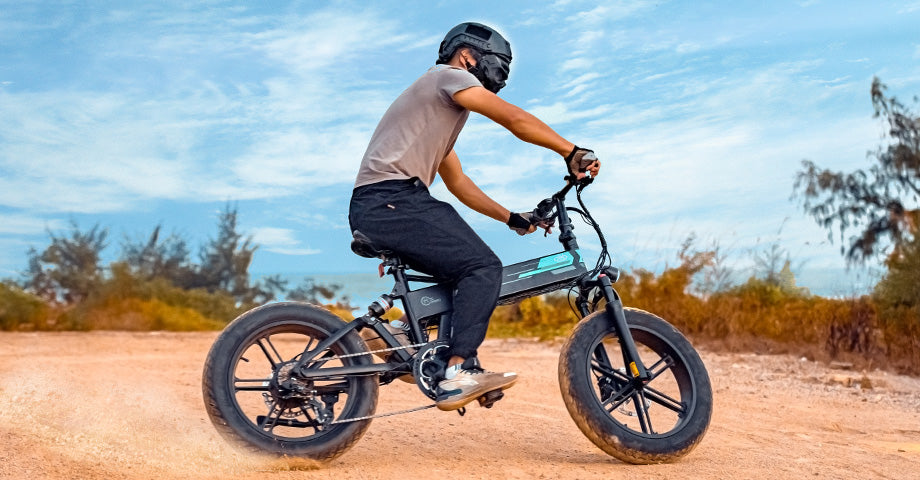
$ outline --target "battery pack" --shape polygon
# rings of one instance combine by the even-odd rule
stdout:
[[[579,251],[565,251],[542,257],[506,266],[503,269],[503,278],[498,305],[509,304],[521,299],[553,291],[572,283],[579,277],[587,271]]]

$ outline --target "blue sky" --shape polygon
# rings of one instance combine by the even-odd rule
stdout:
[[[375,271],[376,263],[350,254],[347,203],[359,162],[374,126],[391,101],[434,62],[442,35],[458,22],[475,20],[497,27],[511,42],[514,55],[509,83],[501,97],[534,113],[571,141],[594,149],[605,164],[600,177],[584,196],[606,231],[616,262],[627,267],[657,270],[675,262],[675,253],[686,236],[695,233],[702,248],[716,242],[742,277],[749,275],[752,255],[777,241],[793,258],[800,284],[823,294],[846,294],[866,283],[864,272],[846,272],[838,237],[833,242],[790,198],[795,174],[803,158],[834,169],[849,170],[867,165],[866,152],[879,146],[882,127],[872,116],[869,88],[874,75],[889,86],[889,93],[909,102],[920,89],[920,1],[632,2],[535,1],[449,2],[399,0],[390,2],[110,2],[0,1],[0,277],[13,277],[26,268],[27,248],[48,246],[47,230],[64,232],[72,219],[85,229],[97,223],[110,228],[109,258],[117,257],[122,240],[146,238],[157,223],[198,245],[215,234],[216,214],[230,201],[238,207],[242,229],[260,244],[251,272],[294,274]],[[557,155],[520,141],[486,119],[473,115],[455,147],[467,172],[489,194],[514,211],[527,209],[559,187],[563,166]],[[535,234],[522,239],[499,223],[457,207],[507,264],[557,250],[559,244]],[[588,256],[598,251],[589,227],[577,229]],[[439,181],[432,188],[434,195],[457,204]]]

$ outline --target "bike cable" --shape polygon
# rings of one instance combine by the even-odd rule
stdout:
[[[572,294],[581,279],[593,277],[599,274],[606,267],[612,265],[613,261],[608,249],[607,243],[598,223],[594,219],[584,202],[581,195],[582,191],[586,185],[583,185],[576,188],[576,197],[581,208],[567,207],[566,210],[577,213],[581,217],[583,222],[592,227],[595,231],[601,245],[601,252],[593,269],[586,272],[577,279],[570,288],[567,294],[568,302],[570,307],[575,314],[579,317],[579,312],[572,303]],[[598,298],[593,303],[595,309],[596,307]]]

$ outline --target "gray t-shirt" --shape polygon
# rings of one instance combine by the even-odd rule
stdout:
[[[452,96],[457,92],[482,84],[472,74],[465,70],[445,65],[436,65],[430,69],[400,95],[389,108],[380,121],[370,141],[361,163],[355,184],[355,188],[386,180],[408,179],[417,177],[427,185],[432,183],[442,160],[452,149],[456,140],[468,117],[469,111],[455,102]]]

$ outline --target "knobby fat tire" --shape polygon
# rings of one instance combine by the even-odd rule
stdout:
[[[272,437],[263,433],[253,420],[240,411],[234,399],[234,390],[231,380],[236,364],[245,350],[266,332],[279,329],[295,332],[301,331],[310,333],[321,339],[345,326],[344,321],[324,309],[303,303],[290,302],[269,304],[246,312],[229,324],[214,343],[206,359],[203,377],[203,394],[205,406],[212,423],[221,435],[233,445],[253,453],[304,457],[320,462],[327,462],[343,454],[357,442],[370,426],[371,419],[331,425],[328,430],[312,439],[292,441]],[[351,392],[345,406],[336,403],[336,419],[364,417],[375,413],[378,398],[377,376],[348,376]],[[368,352],[366,345],[357,333],[352,331],[329,349],[338,355]],[[372,362],[367,354],[342,359],[347,366]]]
[[[674,429],[661,435],[649,436],[625,427],[615,420],[604,408],[594,386],[595,378],[591,371],[591,361],[595,346],[605,339],[616,339],[615,331],[604,310],[593,313],[580,321],[561,350],[558,374],[561,392],[570,415],[583,434],[602,450],[624,462],[635,464],[665,463],[687,455],[702,439],[710,422],[713,405],[711,385],[706,369],[698,354],[684,336],[664,320],[650,313],[635,309],[625,308],[626,321],[638,346],[646,345],[647,339],[655,339],[652,343],[663,344],[672,356],[677,368],[687,369],[680,380],[689,391],[689,398],[680,398],[687,404],[690,416]],[[622,369],[622,358],[610,359],[619,363]]]

